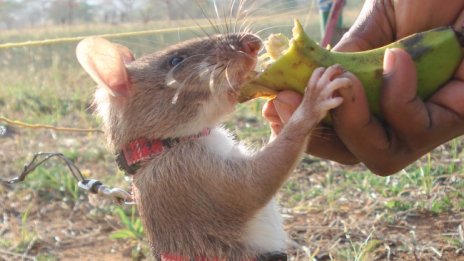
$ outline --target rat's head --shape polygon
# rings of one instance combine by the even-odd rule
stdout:
[[[232,111],[237,99],[239,88],[249,74],[253,72],[261,45],[259,38],[250,34],[229,34],[227,35],[215,35],[183,42],[172,46],[164,50],[136,59],[126,47],[112,43],[100,38],[89,38],[82,41],[77,48],[77,56],[80,63],[98,85],[95,102],[114,146],[118,147],[136,138],[156,138],[179,137],[197,133],[206,127],[212,127],[225,115]]]

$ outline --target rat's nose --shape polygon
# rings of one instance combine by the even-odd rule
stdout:
[[[241,49],[241,51],[242,51],[252,56],[257,56],[257,55],[260,50],[262,46],[261,40],[257,37],[253,35],[249,34],[243,36],[240,41]]]

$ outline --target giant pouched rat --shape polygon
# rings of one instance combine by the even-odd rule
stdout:
[[[152,151],[135,159],[133,183],[136,202],[148,237],[155,255],[163,260],[254,260],[262,254],[286,249],[286,238],[273,197],[295,166],[307,143],[311,131],[330,109],[337,107],[342,101],[342,97],[332,97],[336,90],[350,85],[350,80],[340,77],[342,69],[336,66],[326,69],[317,69],[308,83],[303,101],[278,136],[257,152],[250,152],[238,143],[220,124],[221,120],[235,108],[240,86],[255,67],[261,44],[260,38],[248,33],[233,33],[194,39],[180,43],[136,60],[127,48],[99,38],[87,38],[77,46],[77,56],[83,67],[98,84],[95,99],[98,113],[102,118],[112,149],[130,158],[125,149]],[[156,153],[152,153],[156,142]]]

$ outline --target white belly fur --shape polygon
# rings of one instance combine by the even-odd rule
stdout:
[[[266,253],[276,251],[283,251],[286,249],[287,237],[282,224],[282,218],[278,210],[278,207],[275,200],[271,200],[263,209],[259,210],[253,219],[246,224],[244,239],[245,243],[258,253]],[[212,150],[225,156],[237,156],[249,154],[248,150],[243,146],[234,141],[233,136],[225,130],[221,128],[216,128],[212,130],[210,135],[204,138],[205,141]]]
[[[246,234],[244,239],[252,249],[256,249],[256,252],[261,253],[265,253],[277,251],[285,251],[287,242],[287,237],[282,225],[282,218],[278,211],[278,207],[274,200],[270,201],[266,207],[260,210],[254,218],[248,222],[246,229]]]

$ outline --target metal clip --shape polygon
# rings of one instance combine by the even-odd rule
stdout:
[[[78,186],[83,189],[93,194],[98,194],[115,202],[119,204],[129,205],[133,205],[135,204],[132,199],[131,194],[119,188],[111,188],[107,186],[103,185],[103,183],[97,180],[89,179],[84,179],[83,175],[79,169],[72,161],[67,158],[61,153],[36,153],[30,163],[25,165],[23,171],[18,177],[7,180],[0,179],[0,184],[7,186],[18,183],[24,181],[27,176],[31,173],[39,166],[45,162],[53,157],[56,157],[61,159],[65,162],[73,176],[78,182]]]
[[[90,192],[90,193],[97,194],[119,204],[129,205],[133,205],[135,204],[132,200],[131,194],[124,190],[119,188],[111,188],[105,185],[103,185],[99,180],[84,180],[79,182],[78,185],[81,188]]]
[[[130,205],[135,205],[135,202],[132,201],[132,196],[126,191],[122,189],[118,188],[111,188],[107,186],[103,185],[101,186],[100,186],[98,190],[98,194],[102,196],[110,199],[119,204]]]
[[[98,188],[103,185],[100,181],[91,179],[84,179],[86,180],[79,181],[78,184],[79,187],[94,194],[97,194],[98,192]]]

